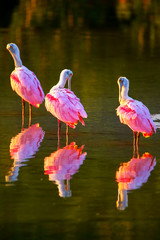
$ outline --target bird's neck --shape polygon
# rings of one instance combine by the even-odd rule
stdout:
[[[64,76],[60,76],[60,78],[57,84],[54,86],[53,87],[51,90],[51,91],[56,89],[60,89],[64,88],[67,80]]]
[[[120,92],[119,95],[119,100],[120,104],[121,104],[127,101],[132,99],[132,98],[128,96],[128,91],[129,89],[122,87]]]
[[[15,62],[15,68],[22,67],[22,62],[16,61]]]
[[[60,87],[58,88],[64,88],[66,83],[66,78],[63,76],[61,76],[57,85]]]
[[[12,56],[14,61],[15,67],[15,68],[22,67],[22,63],[19,52],[18,54],[13,54],[11,53]]]

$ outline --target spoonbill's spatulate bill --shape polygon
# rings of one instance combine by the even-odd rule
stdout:
[[[59,81],[56,85],[51,88],[50,92],[46,95],[45,100],[45,104],[47,111],[48,111],[60,121],[64,122],[66,125],[72,127],[70,128],[75,128],[79,120],[84,126],[85,124],[82,118],[87,118],[87,114],[84,109],[83,105],[81,104],[80,100],[71,90],[71,79],[73,74],[71,70],[65,69],[61,72]],[[65,88],[64,88],[67,81],[68,81],[68,85],[69,89]]]
[[[128,96],[129,86],[129,82],[127,78],[125,77],[121,77],[118,79],[119,91],[119,99],[120,105],[116,110],[120,120],[120,122],[125,124],[129,126],[132,130],[134,134],[134,147],[136,144],[138,148],[139,134],[142,133],[144,137],[148,137],[152,135],[153,132],[156,132],[156,127],[151,117],[150,113],[148,109],[142,102],[135,100]],[[136,138],[136,132],[137,134],[137,141]]]
[[[9,43],[6,47],[14,59],[15,69],[11,74],[10,76],[11,86],[14,92],[15,91],[22,99],[22,127],[24,123],[24,107],[25,101],[29,103],[30,109],[30,122],[29,126],[31,123],[31,105],[32,105],[38,108],[43,101],[45,97],[45,96],[40,83],[35,74],[23,65],[20,57],[20,53],[19,49],[17,45],[13,43]]]

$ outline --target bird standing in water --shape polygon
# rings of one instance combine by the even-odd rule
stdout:
[[[147,107],[141,102],[137,100],[135,100],[128,96],[129,86],[129,82],[127,78],[125,77],[121,77],[118,79],[119,91],[119,98],[120,106],[116,109],[117,113],[117,116],[119,116],[120,122],[125,124],[129,126],[132,130],[134,135],[134,142],[133,140],[134,148],[134,153],[137,146],[137,152],[138,150],[138,146],[140,133],[142,133],[144,137],[150,137],[154,131],[156,134],[156,127],[152,119],[149,111]],[[137,133],[137,138],[136,136]]]
[[[31,123],[31,105],[32,105],[38,108],[43,101],[45,97],[45,96],[40,83],[35,74],[23,65],[20,57],[20,53],[19,49],[16,44],[12,43],[6,45],[6,47],[14,59],[15,69],[11,74],[10,76],[11,86],[14,92],[15,91],[22,99],[22,129],[24,125],[24,119],[25,101],[29,103],[29,127]]]
[[[60,121],[64,122],[67,126],[66,136],[68,136],[68,126],[69,126],[74,129],[79,121],[84,125],[85,125],[83,118],[87,118],[87,114],[84,109],[83,105],[81,104],[80,100],[71,90],[71,79],[73,75],[72,71],[67,69],[65,69],[61,72],[59,81],[56,85],[51,88],[50,92],[46,95],[45,100],[45,104],[47,111],[48,111],[58,119],[58,137],[60,133]],[[64,88],[67,81],[68,81],[68,89]]]

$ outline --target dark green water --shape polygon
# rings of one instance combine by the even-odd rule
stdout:
[[[130,81],[130,96],[143,102],[150,110],[151,114],[160,114],[159,104],[160,98],[160,56],[159,38],[145,38],[134,35],[129,29],[120,31],[70,31],[66,32],[49,30],[25,31],[17,29],[16,31],[8,30],[0,32],[0,117],[0,220],[0,239],[39,239],[127,239],[159,239],[160,231],[160,210],[159,206],[160,192],[160,139],[159,128],[157,134],[148,139],[140,138],[140,155],[148,151],[156,160],[156,164],[146,182],[137,189],[128,192],[128,207],[124,210],[118,210],[116,206],[118,191],[118,184],[114,178],[121,163],[130,161],[133,153],[132,142],[132,132],[127,126],[121,125],[116,115],[115,110],[118,105],[118,91],[117,80],[119,76],[126,76]],[[17,160],[10,157],[10,140],[21,132],[21,100],[11,89],[9,77],[11,72],[14,68],[12,59],[5,47],[8,42],[16,42],[20,49],[23,64],[33,71],[39,79],[46,94],[52,86],[56,84],[61,70],[67,67],[73,71],[72,88],[75,93],[81,100],[88,114],[85,128],[79,124],[75,130],[70,130],[69,143],[74,142],[79,146],[84,145],[83,151],[88,154],[76,173],[71,176],[70,183],[70,197],[60,197],[58,186],[44,171],[44,159],[57,150],[57,120],[46,111],[43,103],[39,109],[33,109],[32,124],[39,123],[43,135],[38,146],[33,152],[30,148],[26,154],[22,148],[21,158]],[[65,147],[65,126],[62,124],[61,147]],[[28,115],[26,115],[25,126],[28,129]]]

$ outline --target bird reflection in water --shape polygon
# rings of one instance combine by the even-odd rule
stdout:
[[[28,159],[33,157],[38,150],[39,147],[44,137],[45,132],[42,129],[39,125],[39,123],[38,123],[36,124],[35,124],[26,129],[22,130],[21,132],[11,139],[10,148],[10,153],[11,159],[14,159],[13,165],[7,176],[5,177],[5,181],[8,182],[12,182],[17,181],[18,176],[19,172],[19,168],[22,166],[25,166],[24,162],[28,161]]]
[[[50,156],[45,158],[44,161],[44,173],[45,175],[49,175],[49,181],[54,181],[56,185],[57,184],[59,192],[59,196],[62,197],[71,197],[72,194],[70,188],[70,180],[72,177],[78,170],[83,163],[85,159],[87,154],[86,152],[82,153],[84,146],[83,144],[78,150],[78,147],[75,142],[73,142],[68,145],[62,148],[58,148],[58,150],[52,153],[51,154]]]
[[[139,188],[145,183],[146,183],[150,175],[151,170],[152,171],[156,164],[156,158],[152,158],[154,157],[148,153],[144,153],[141,157],[134,157],[128,162],[121,165],[116,173],[116,180],[118,183],[118,199],[116,203],[116,205],[119,210],[124,210],[127,206],[128,208],[128,191],[130,190],[134,190]]]

